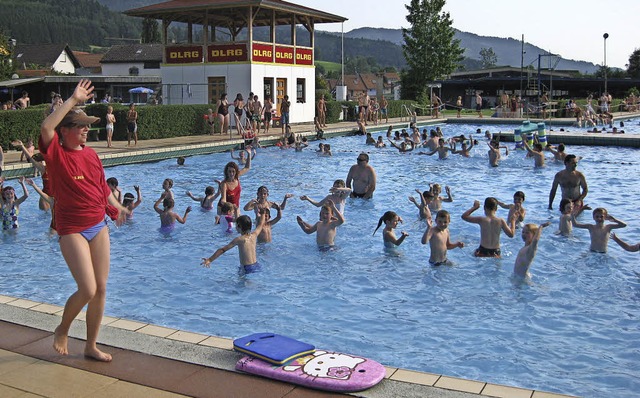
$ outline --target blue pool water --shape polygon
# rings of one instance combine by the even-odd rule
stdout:
[[[330,139],[334,157],[318,158],[312,147],[301,153],[273,148],[260,149],[251,171],[242,178],[242,204],[253,198],[260,184],[270,187],[270,199],[280,201],[285,193],[295,193],[283,213],[283,219],[273,227],[273,242],[257,248],[263,271],[241,276],[236,248],[226,253],[207,270],[199,262],[232,239],[218,226],[213,225],[214,213],[201,212],[183,192],[200,193],[222,175],[223,166],[230,160],[228,153],[187,158],[185,167],[178,167],[173,160],[105,169],[107,177],[116,176],[125,192],[133,192],[133,184],[140,185],[145,199],[129,225],[112,229],[112,268],[108,289],[106,314],[179,329],[233,338],[259,331],[271,331],[298,338],[324,348],[370,356],[386,365],[534,389],[593,397],[634,397],[640,390],[640,305],[640,276],[636,253],[625,252],[611,241],[608,255],[590,253],[588,232],[578,229],[570,239],[555,235],[559,212],[546,210],[553,175],[563,167],[550,161],[544,169],[533,169],[533,159],[525,159],[523,152],[511,152],[496,169],[489,167],[484,141],[473,150],[473,158],[452,157],[446,161],[365,146],[363,136]],[[55,239],[48,236],[48,214],[38,211],[35,192],[21,208],[19,234],[2,236],[3,253],[12,257],[0,267],[0,294],[62,305],[75,287]],[[523,246],[519,233],[512,239],[502,236],[503,259],[476,259],[472,255],[479,242],[479,227],[462,221],[459,216],[477,200],[493,195],[508,203],[517,189],[526,192],[527,222],[554,222],[544,233],[532,269],[532,282],[522,284],[510,278],[516,253]],[[584,157],[577,168],[585,173],[589,186],[588,205],[607,207],[612,215],[630,224],[617,234],[633,244],[640,240],[637,191],[640,153],[635,149],[570,147],[568,151]],[[347,200],[345,224],[339,228],[334,251],[318,252],[314,235],[304,235],[294,219],[298,215],[310,223],[318,219],[319,209],[296,198],[304,193],[319,201],[336,178],[344,178],[361,150],[368,151],[378,174],[378,186],[373,201]],[[451,239],[464,241],[467,247],[448,252],[453,265],[434,268],[428,265],[428,248],[419,242],[426,227],[407,198],[417,188],[424,190],[430,181],[450,186],[455,200],[443,206],[452,214]],[[170,237],[158,233],[160,221],[152,206],[166,177],[175,179],[176,212],[182,213],[188,204],[195,207],[185,226],[179,225]],[[384,252],[380,231],[372,236],[380,215],[393,209],[406,221],[397,229],[410,234],[396,252]],[[443,125],[446,136],[472,133],[478,127],[495,131],[513,129],[507,126]],[[592,222],[590,213],[583,214],[582,221]]]

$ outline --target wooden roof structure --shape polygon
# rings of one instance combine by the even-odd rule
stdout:
[[[307,26],[319,23],[332,23],[345,22],[347,18],[280,0],[171,0],[166,2],[130,10],[123,12],[127,15],[131,16],[202,25],[225,27],[236,31],[240,25],[246,27],[247,23],[247,9],[252,8],[253,27],[263,26],[301,24]]]

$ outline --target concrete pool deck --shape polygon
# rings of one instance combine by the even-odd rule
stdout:
[[[345,395],[315,391],[289,384],[243,374],[234,370],[235,362],[242,356],[231,350],[231,340],[105,316],[100,337],[101,346],[115,357],[110,365],[87,360],[81,355],[85,330],[82,314],[71,330],[70,355],[62,357],[52,350],[52,333],[59,320],[63,307],[0,295],[0,396],[5,397],[245,397],[249,396],[298,398],[336,397]],[[439,375],[387,367],[387,376],[378,386],[352,395],[372,398],[403,397],[427,397],[462,398],[482,397],[525,398],[559,398],[568,396]],[[200,135],[167,139],[139,141],[137,148],[127,148],[122,141],[114,142],[115,148],[106,148],[106,141],[88,142],[101,156],[106,166],[164,159],[226,150],[243,141],[234,137]],[[11,151],[5,154],[5,170],[16,175],[32,175],[32,166],[19,162],[20,152]],[[601,136],[612,145],[620,138],[640,140],[640,136],[627,136],[606,134],[566,133],[568,137],[586,136],[584,145],[589,137]],[[354,129],[353,121],[333,124],[326,131],[327,136],[342,135]],[[458,119],[469,124],[497,123],[495,118],[466,118]],[[295,125],[294,132],[314,136],[312,125]],[[419,122],[445,123],[446,119],[421,118]],[[640,115],[625,113],[616,116],[617,121]],[[390,123],[398,127],[408,122],[390,118]],[[503,123],[521,123],[522,119],[498,119]],[[277,139],[280,131],[276,129],[276,134],[261,140]],[[556,132],[551,132],[549,142],[556,142]],[[559,130],[555,125],[563,119],[553,119],[554,130]],[[381,124],[375,128],[385,129],[389,124]],[[561,133],[557,134],[565,143],[569,143]]]

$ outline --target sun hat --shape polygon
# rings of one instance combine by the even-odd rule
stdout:
[[[78,126],[89,125],[100,121],[100,118],[93,116],[89,116],[81,109],[77,108],[72,110],[67,113],[57,127],[65,126],[66,127],[75,125]]]

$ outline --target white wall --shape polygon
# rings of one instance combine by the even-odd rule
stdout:
[[[75,68],[71,59],[66,52],[67,51],[63,51],[53,64],[52,69],[57,72],[65,74],[73,74],[76,72]]]
[[[129,71],[130,67],[137,67],[139,71],[138,76],[159,76],[161,73],[161,69],[144,69],[144,64],[139,62],[133,62],[129,63],[102,63],[102,76],[130,76]]]

